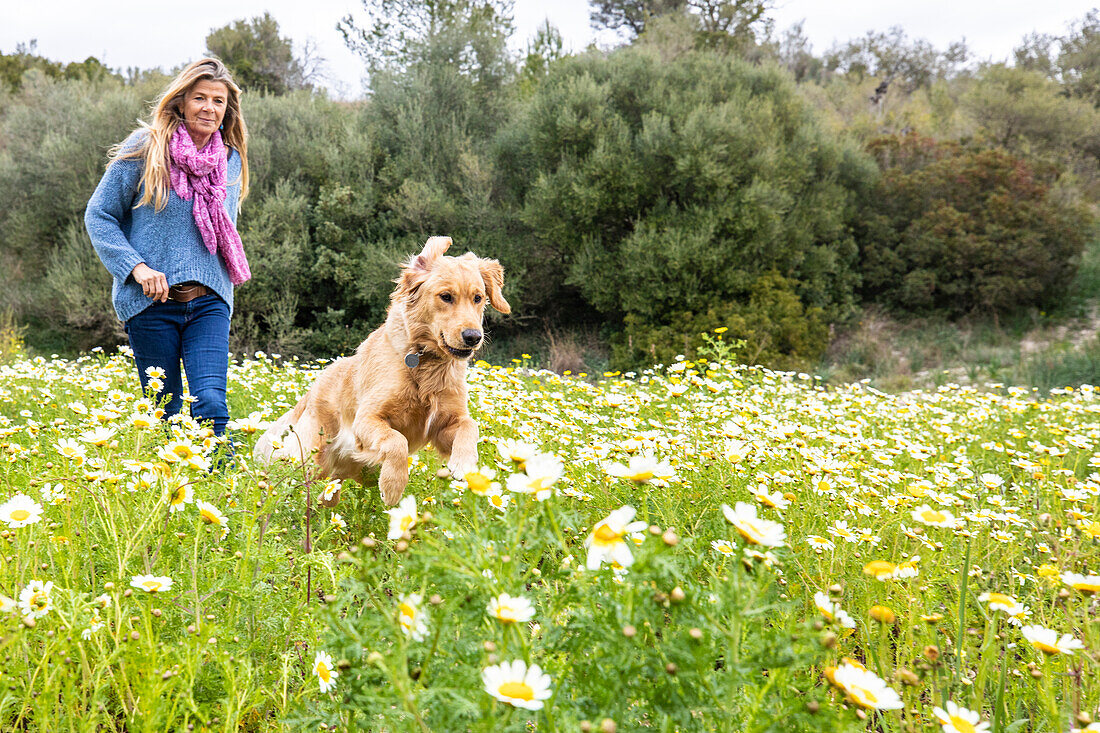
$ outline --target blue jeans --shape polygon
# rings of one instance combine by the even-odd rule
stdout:
[[[182,360],[188,381],[189,392],[195,399],[191,406],[191,415],[197,420],[211,421],[216,435],[224,435],[229,416],[227,401],[228,342],[230,318],[228,305],[216,295],[208,294],[184,303],[174,301],[156,302],[126,322],[125,326],[135,358],[141,384],[144,392],[150,378],[145,371],[150,367],[160,367],[165,373],[163,390],[157,397],[170,396],[165,408],[165,418],[181,412],[183,388],[180,365]]]

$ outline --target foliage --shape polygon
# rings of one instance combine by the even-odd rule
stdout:
[[[295,89],[309,89],[311,85],[304,62],[294,56],[291,39],[280,36],[278,22],[266,11],[263,16],[257,16],[249,20],[242,19],[212,31],[206,38],[206,46],[209,53],[221,59],[230,70],[237,84],[247,91],[263,91],[275,94],[282,94]]]
[[[523,221],[531,228],[537,247],[527,249],[528,302],[539,311],[551,308],[567,314],[584,308],[561,297],[570,290],[607,317],[633,316],[635,326],[660,327],[683,324],[683,312],[702,313],[718,304],[746,300],[758,278],[771,270],[790,281],[805,309],[820,309],[826,320],[844,312],[853,298],[855,246],[848,229],[855,194],[875,173],[868,159],[820,129],[782,72],[703,52],[690,52],[665,62],[645,49],[622,49],[607,57],[594,54],[568,59],[553,67],[522,116],[504,134],[500,164],[503,189],[523,203]],[[687,324],[680,334],[696,334],[699,329]]]
[[[864,297],[913,313],[937,311],[956,317],[976,311],[994,315],[1010,313],[1029,306],[1050,307],[1064,298],[1093,221],[1085,207],[1051,196],[1052,173],[1001,150],[972,150],[911,135],[880,138],[869,146],[884,171],[879,185],[866,201],[860,234]]]
[[[94,57],[89,57],[81,62],[62,63],[53,61],[36,54],[37,41],[33,40],[28,44],[17,44],[15,52],[7,54],[0,52],[0,87],[16,92],[23,88],[25,74],[32,70],[36,71],[50,79],[60,79],[95,82],[110,78],[119,78],[116,74]]]
[[[837,70],[862,78],[866,76],[880,77],[886,84],[897,81],[909,91],[930,85],[934,80],[948,77],[958,72],[970,55],[964,41],[953,42],[942,53],[924,39],[909,39],[903,28],[894,25],[888,32],[868,31],[864,37],[836,45],[825,54],[825,67],[831,70]]]
[[[687,0],[594,0],[590,4],[590,22],[593,28],[624,31],[636,37],[644,34],[647,24],[654,18],[666,14],[683,12],[687,6]]]
[[[25,357],[25,337],[26,328],[17,323],[10,308],[0,312],[0,363],[9,363]]]
[[[973,86],[962,99],[962,107],[978,121],[992,144],[1020,155],[1044,156],[1062,161],[1067,159],[1072,151],[1083,151],[1093,138],[1100,134],[1100,113],[1087,102],[1066,97],[1059,86],[1037,72],[994,64],[982,70],[982,84]]]
[[[747,363],[772,365],[778,368],[807,368],[821,357],[827,344],[828,328],[822,308],[805,307],[794,291],[795,282],[769,271],[754,282],[747,299],[714,304],[701,312],[686,311],[675,313],[667,326],[652,326],[633,313],[626,317],[624,331],[613,340],[615,362],[618,367],[627,368],[648,361],[656,363],[672,363],[678,354],[693,359],[707,343],[707,333],[720,329],[731,338],[740,340],[737,356]]]
[[[499,84],[510,67],[505,45],[512,30],[512,5],[510,0],[361,0],[367,20],[361,21],[350,13],[337,25],[349,49],[361,56],[370,72],[388,71],[398,75],[416,66],[449,67],[484,84]]]

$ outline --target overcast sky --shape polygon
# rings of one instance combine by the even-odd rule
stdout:
[[[207,32],[232,21],[272,12],[284,34],[298,44],[312,40],[326,63],[330,88],[343,97],[357,97],[361,89],[362,64],[345,46],[335,26],[349,12],[363,13],[359,0],[223,0],[208,3],[154,2],[147,0],[0,0],[0,52],[11,53],[17,44],[36,38],[40,55],[67,62],[94,56],[112,68],[169,68],[201,56]],[[772,14],[780,31],[804,19],[804,31],[819,53],[834,43],[899,24],[911,37],[927,39],[940,48],[963,37],[979,59],[1004,60],[1028,32],[1064,33],[1068,24],[1083,17],[1098,0],[791,0],[777,0]],[[588,0],[516,0],[514,48],[521,49],[545,18],[562,30],[568,50],[580,50],[593,42],[606,46],[612,39],[606,33],[599,37],[590,27]]]

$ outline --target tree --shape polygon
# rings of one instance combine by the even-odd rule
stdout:
[[[32,68],[53,79],[65,79],[91,81],[98,81],[109,77],[117,79],[122,78],[94,57],[89,57],[82,62],[72,62],[68,64],[52,61],[36,54],[37,41],[32,39],[29,44],[17,44],[15,52],[11,54],[0,53],[0,84],[12,91],[17,91],[22,88],[23,75]]]
[[[206,45],[209,53],[220,58],[229,68],[238,84],[245,89],[280,94],[296,89],[312,88],[312,77],[316,75],[318,64],[315,53],[307,46],[307,57],[313,69],[307,69],[307,65],[294,56],[291,39],[280,36],[278,22],[268,12],[248,20],[240,20],[213,31],[206,37]]]
[[[1034,164],[1000,149],[969,150],[952,143],[941,143],[916,135],[880,137],[867,146],[882,167],[883,176],[865,200],[856,225],[865,298],[888,305],[908,314],[937,312],[957,318],[975,312],[994,315],[1012,313],[1028,307],[1050,308],[1064,301],[1086,241],[1092,236],[1094,217],[1087,209],[1052,190],[1057,174],[1053,166]]]
[[[659,16],[681,12],[687,8],[687,0],[594,0],[591,4],[590,19],[591,26],[595,29],[624,30],[634,38],[644,33],[650,20]]]
[[[970,111],[995,144],[1017,154],[1046,155],[1049,159],[1063,161],[1073,156],[1100,127],[1100,115],[1088,101],[1066,97],[1058,84],[1037,71],[994,64],[982,70],[975,83],[961,99],[962,107]]]
[[[1093,9],[1078,23],[1073,26],[1070,33],[1061,39],[1058,60],[1058,67],[1062,82],[1071,95],[1087,99],[1100,107],[1100,11]]]
[[[848,219],[855,201],[854,193],[874,172],[873,162],[821,126],[786,73],[773,65],[754,65],[732,55],[692,49],[671,58],[656,51],[643,41],[607,55],[585,54],[555,62],[519,116],[500,135],[496,185],[504,204],[520,208],[527,232],[519,232],[501,261],[522,263],[528,285],[523,295],[529,307],[562,320],[592,318],[598,311],[612,324],[624,324],[635,345],[646,349],[667,331],[669,348],[679,349],[697,324],[680,318],[683,313],[703,314],[714,308],[717,317],[743,317],[779,343],[781,328],[769,331],[767,314],[792,313],[784,304],[798,303],[825,323],[844,314],[853,301],[856,247]],[[722,305],[749,303],[755,295],[761,301],[754,315]],[[767,272],[776,274],[770,285],[759,284]]]
[[[767,22],[766,13],[771,8],[772,0],[688,0],[689,11],[699,19],[701,38],[705,45],[715,45],[721,47],[744,49],[755,44],[757,39],[756,29]]]
[[[511,0],[361,0],[368,21],[359,21],[351,14],[344,17],[337,26],[349,48],[363,58],[372,77],[381,73],[400,74],[418,65],[447,66],[483,85],[498,86],[511,69],[506,44],[513,31]]]
[[[544,77],[550,64],[565,56],[563,38],[558,28],[546,20],[538,28],[534,37],[528,44],[527,51],[519,76],[520,87],[531,92],[537,84],[538,80]]]
[[[866,76],[879,77],[886,82],[901,82],[909,92],[928,86],[937,79],[950,77],[956,74],[965,63],[970,55],[964,41],[953,42],[942,53],[924,39],[909,39],[901,26],[895,26],[886,32],[870,31],[864,36],[833,47],[825,55],[825,65],[828,70],[852,74],[861,79]]]
[[[756,42],[756,29],[766,18],[766,14],[774,0],[593,0],[590,13],[590,21],[593,28],[626,31],[632,39],[643,34],[655,18],[687,13],[693,19],[699,34],[697,38],[701,45],[743,48]]]

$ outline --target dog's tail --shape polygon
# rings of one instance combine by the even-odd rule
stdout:
[[[275,457],[288,456],[300,461],[301,445],[296,435],[291,430],[303,414],[308,402],[308,394],[301,398],[295,406],[281,417],[264,432],[258,440],[253,451],[253,457],[258,463],[269,464]]]

